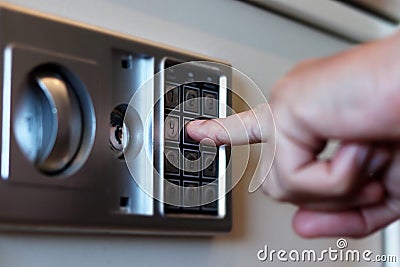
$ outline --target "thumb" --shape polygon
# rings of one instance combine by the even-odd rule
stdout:
[[[261,104],[257,108],[240,113],[232,115],[226,118],[192,121],[186,125],[186,129],[189,136],[193,139],[200,142],[201,140],[210,139],[218,146],[226,144],[229,145],[242,145],[254,143],[265,142],[267,141],[269,134],[274,127],[273,121],[269,107],[267,104]]]

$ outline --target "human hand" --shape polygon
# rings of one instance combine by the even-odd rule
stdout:
[[[381,228],[400,217],[400,49],[400,34],[390,38],[361,46],[331,57],[314,60],[302,63],[289,72],[272,90],[270,105],[275,119],[277,148],[274,166],[275,174],[267,178],[263,186],[265,192],[275,199],[290,202],[300,207],[293,218],[293,226],[297,233],[305,237],[338,236],[348,236],[359,237],[367,235]],[[262,104],[255,109],[222,119],[190,122],[186,127],[189,135],[194,139],[199,141],[210,137],[217,145],[267,142],[271,125],[267,125],[266,115],[269,111],[267,104]],[[337,139],[341,141],[340,147],[331,160],[324,161],[318,160],[318,155],[329,139]],[[246,133],[235,131],[239,124],[246,128]]]

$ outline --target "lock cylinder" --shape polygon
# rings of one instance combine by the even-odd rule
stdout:
[[[124,120],[128,106],[127,104],[121,104],[114,108],[110,116],[110,130],[109,145],[111,149],[114,153],[119,159],[124,159],[124,153],[126,148],[128,144],[129,136],[129,132]]]

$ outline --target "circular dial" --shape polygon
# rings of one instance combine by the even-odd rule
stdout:
[[[82,114],[80,104],[72,87],[62,75],[56,72],[48,72],[34,71],[31,75],[26,92],[16,119],[15,129],[15,133],[25,153],[32,162],[42,171],[46,173],[55,173],[63,171],[72,161],[76,155],[79,149],[83,132],[83,126]]]

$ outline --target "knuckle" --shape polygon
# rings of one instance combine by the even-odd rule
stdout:
[[[351,177],[349,177],[345,175],[337,175],[339,176],[335,176],[329,177],[329,180],[327,181],[327,185],[326,187],[328,192],[330,192],[330,195],[334,197],[341,197],[346,196],[350,194],[354,191],[354,188],[353,183]]]

